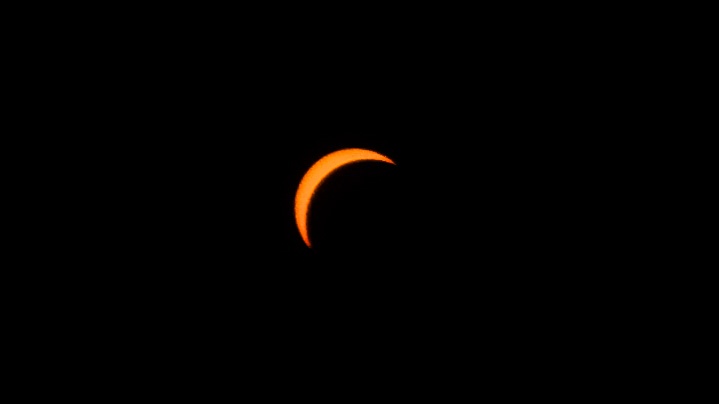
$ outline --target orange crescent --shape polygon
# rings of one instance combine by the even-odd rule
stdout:
[[[386,162],[391,164],[395,164],[392,160],[387,157],[373,151],[355,148],[350,148],[333,152],[323,157],[310,167],[300,182],[295,199],[295,217],[298,228],[303,240],[308,247],[311,247],[307,229],[307,218],[311,200],[320,184],[332,173],[339,168],[345,165],[356,162],[369,160]]]

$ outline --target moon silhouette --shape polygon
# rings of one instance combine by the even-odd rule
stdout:
[[[392,160],[385,156],[370,150],[354,148],[350,148],[333,152],[323,157],[310,167],[300,182],[295,199],[295,218],[300,233],[306,245],[311,248],[311,244],[308,233],[307,226],[307,221],[310,204],[313,197],[318,187],[328,176],[339,168],[348,164],[363,161],[380,161],[395,164]]]

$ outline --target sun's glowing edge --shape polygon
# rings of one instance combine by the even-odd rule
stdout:
[[[303,177],[298,188],[295,199],[295,217],[298,229],[303,240],[308,247],[312,247],[308,234],[307,223],[308,213],[312,199],[317,189],[325,179],[339,168],[349,164],[364,161],[380,161],[389,163],[395,165],[396,163],[387,157],[383,155],[370,150],[354,148],[337,150],[323,157],[310,167]]]

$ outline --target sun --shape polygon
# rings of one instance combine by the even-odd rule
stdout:
[[[363,161],[379,161],[389,163],[395,165],[394,161],[385,156],[370,150],[355,148],[349,148],[336,151],[323,157],[310,167],[300,182],[295,199],[295,218],[298,229],[303,240],[308,247],[311,247],[307,226],[307,219],[310,206],[313,197],[318,187],[328,176],[339,168],[348,164]]]

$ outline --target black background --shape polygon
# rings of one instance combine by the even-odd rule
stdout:
[[[608,302],[601,294],[622,276],[612,270],[618,245],[614,211],[623,200],[605,192],[619,140],[611,135],[618,112],[612,69],[594,58],[592,38],[554,33],[542,24],[467,22],[449,29],[405,30],[370,37],[366,26],[335,36],[333,31],[244,25],[225,20],[193,24],[163,18],[165,24],[148,24],[142,29],[124,26],[99,36],[87,27],[75,39],[47,37],[46,61],[53,70],[36,65],[39,102],[50,111],[41,126],[54,129],[54,138],[38,140],[34,150],[51,157],[41,175],[43,196],[34,201],[40,223],[34,236],[43,240],[42,256],[62,271],[41,271],[37,278],[62,302],[63,328],[90,324],[97,340],[122,339],[119,349],[130,355],[145,351],[174,362],[207,354],[237,359],[249,351],[290,361],[296,372],[318,352],[328,353],[327,367],[345,361],[386,360],[385,351],[404,364],[467,353],[469,340],[481,341],[487,356],[538,356],[557,343],[567,350],[589,329],[586,322]],[[322,185],[313,202],[309,219],[313,249],[304,246],[294,221],[294,194],[305,171],[323,155],[347,147],[367,148],[390,157],[397,165],[363,161],[340,169]],[[192,349],[178,357],[177,350],[191,340]]]

